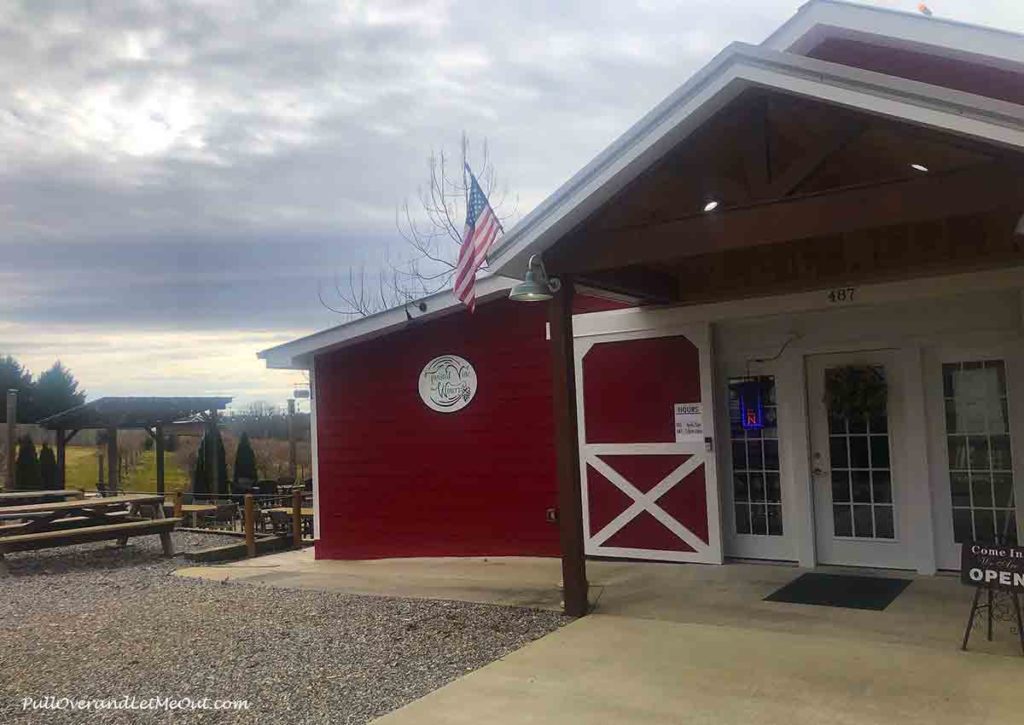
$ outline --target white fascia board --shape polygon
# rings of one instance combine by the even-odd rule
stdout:
[[[806,98],[985,141],[1014,149],[1024,149],[1024,106],[847,66],[741,44],[732,45],[682,88],[667,99],[559,189],[511,231],[489,262],[492,270],[508,276],[523,275],[530,255],[541,253],[607,201],[745,89],[754,86],[798,95]]]
[[[257,353],[257,358],[264,360],[268,369],[310,369],[315,355],[385,335],[404,328],[411,323],[417,323],[451,314],[462,308],[462,304],[450,289],[439,293],[410,302],[407,306],[399,307],[354,320],[337,326]],[[493,275],[477,280],[477,304],[482,303],[503,295],[517,282],[505,277]],[[419,303],[426,303],[427,311],[421,313],[415,306]],[[411,322],[407,315],[407,308],[413,317]]]
[[[1014,32],[886,8],[875,7],[837,0],[817,0],[807,4],[762,43],[763,48],[804,55],[827,37],[849,38],[879,45],[935,53],[948,57],[1024,72],[1024,35]]]

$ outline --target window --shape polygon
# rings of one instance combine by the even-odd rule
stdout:
[[[1009,544],[1017,544],[1014,493],[1005,371],[1003,360],[943,364],[943,384],[946,433],[953,518],[955,542],[976,541]]]
[[[741,534],[779,536],[783,534],[782,506],[777,419],[777,407],[774,376],[757,378],[763,387],[764,428],[746,431],[742,426],[739,399],[735,385],[747,379],[739,378],[729,380],[729,405],[735,532]]]

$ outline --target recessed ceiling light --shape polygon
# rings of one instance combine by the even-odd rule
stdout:
[[[710,212],[715,210],[719,206],[719,202],[716,200],[709,200],[705,205],[703,209],[704,212]]]
[[[911,164],[911,168],[917,171],[922,172],[927,172],[929,171],[928,167],[922,164],[918,163]]]

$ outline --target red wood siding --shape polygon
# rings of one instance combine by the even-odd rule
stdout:
[[[814,58],[963,91],[1024,105],[1024,72],[1015,72],[991,66],[909,50],[886,47],[848,39],[830,38],[815,47],[808,55]]]
[[[556,492],[549,351],[545,333],[547,305],[526,305],[502,300],[480,305],[475,314],[461,312],[316,359],[320,515],[321,525],[316,557],[353,559],[424,556],[523,555],[558,556],[558,527],[545,521],[545,509],[556,506]],[[417,387],[419,372],[428,361],[441,354],[461,355],[475,367],[479,382],[478,393],[466,408],[450,415],[433,412],[420,400]]]
[[[586,438],[588,443],[645,442],[670,442],[675,441],[674,403],[700,402],[699,354],[696,347],[684,337],[677,336],[597,344],[584,357],[584,379]]]

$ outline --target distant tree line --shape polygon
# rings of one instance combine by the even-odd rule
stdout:
[[[2,355],[0,359],[0,399],[5,399],[7,390],[13,389],[18,391],[17,423],[33,423],[84,403],[86,398],[86,392],[80,389],[78,382],[70,370],[58,360],[48,369],[35,377],[11,355]],[[0,407],[0,422],[6,422],[6,402],[1,402]]]
[[[250,438],[288,440],[288,416],[285,408],[258,401],[239,409],[234,410],[221,418],[221,425],[223,429],[239,436],[246,433]],[[296,413],[294,423],[297,440],[309,440],[310,417],[308,413]]]

